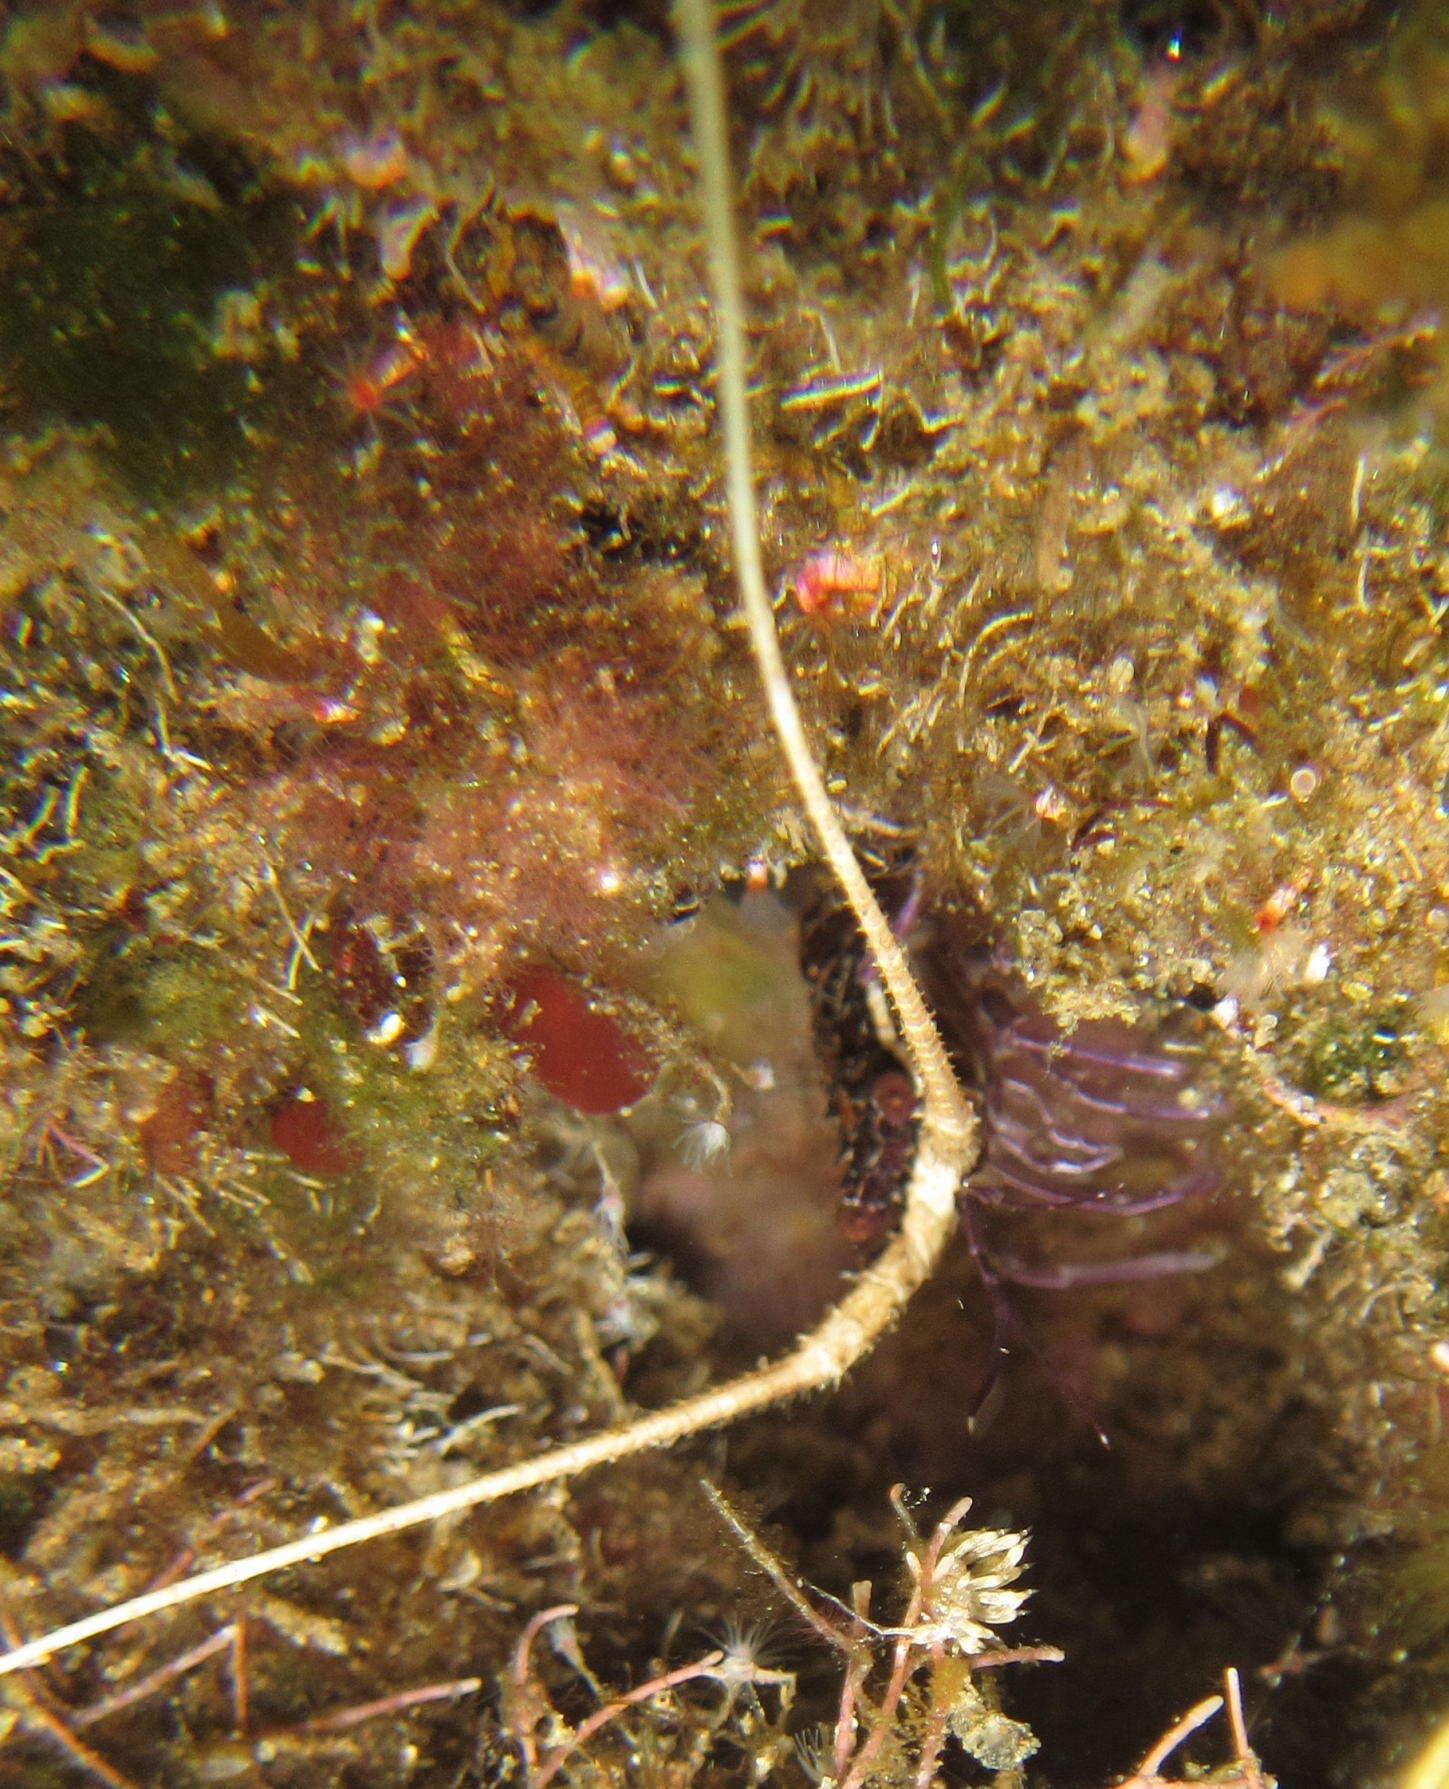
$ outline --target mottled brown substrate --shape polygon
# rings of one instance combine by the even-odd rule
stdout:
[[[4,26],[0,345],[8,424],[0,477],[4,873],[0,1024],[9,1182],[0,1216],[0,1541],[7,1617],[30,1633],[179,1568],[429,1489],[723,1375],[829,1291],[813,1241],[827,1153],[784,942],[706,915],[701,955],[665,947],[669,922],[751,861],[780,870],[803,852],[732,616],[711,416],[710,341],[677,71],[658,10],[292,5],[241,18],[159,4],[22,9]],[[1035,1528],[1027,1627],[1070,1657],[1005,1686],[1044,1739],[1032,1783],[1101,1784],[1235,1662],[1283,1783],[1386,1785],[1439,1706],[1449,1614],[1441,1332],[1449,867],[1442,234],[1443,45],[1427,5],[1387,37],[1380,8],[1327,1],[1298,9],[786,5],[735,18],[729,54],[746,219],[768,567],[780,580],[821,549],[873,569],[876,603],[781,619],[814,739],[862,838],[913,840],[932,898],[988,917],[992,938],[1049,1015],[1195,1025],[1205,1082],[1233,1101],[1223,1197],[1158,1220],[1016,1220],[1011,1249],[1051,1262],[1217,1246],[1213,1270],[1111,1289],[1012,1293],[1017,1351],[984,1434],[966,1433],[987,1327],[966,1251],[841,1397],[413,1539],[388,1542],[62,1660],[31,1691],[80,1708],[246,1615],[249,1734],[239,1739],[219,1658],[83,1736],[136,1782],[494,1783],[510,1768],[495,1684],[530,1613],[575,1601],[590,1667],[618,1690],[768,1599],[694,1488],[707,1462],[814,1578],[841,1594],[897,1555],[884,1492],[898,1478]],[[509,985],[544,964],[587,991],[662,1065],[659,1092],[629,1121],[578,1121],[530,1087],[504,1034]],[[596,1741],[578,1781],[738,1781],[769,1748],[753,1712],[688,1698]],[[86,1780],[24,1692],[5,1692],[4,1758],[38,1782]],[[327,1732],[298,1724],[413,1687],[478,1675],[481,1693]],[[833,1716],[834,1688],[803,1640],[794,1726]],[[622,1199],[678,1265],[632,1263],[616,1229]],[[573,1719],[594,1705],[575,1661],[539,1654]],[[1385,273],[1351,279],[1362,240]]]

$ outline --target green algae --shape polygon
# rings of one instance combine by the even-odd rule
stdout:
[[[38,171],[7,211],[5,296],[0,305],[0,345],[11,390],[38,415],[104,431],[105,456],[145,502],[173,502],[214,489],[245,462],[258,405],[256,371],[223,339],[226,308],[255,307],[267,266],[290,263],[292,207],[259,191],[253,173],[232,148],[167,129],[165,119],[129,119],[104,135],[81,127],[68,131],[48,173]],[[118,120],[146,102],[134,91],[115,108]]]

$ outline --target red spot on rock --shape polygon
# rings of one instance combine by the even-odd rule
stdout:
[[[357,1166],[356,1153],[337,1126],[325,1102],[305,1091],[300,1090],[287,1095],[272,1107],[268,1116],[268,1131],[271,1142],[297,1167],[305,1173],[327,1178],[340,1176]]]
[[[152,1111],[138,1125],[139,1140],[147,1161],[153,1170],[164,1175],[183,1175],[197,1168],[200,1135],[207,1129],[212,1117],[213,1091],[210,1077],[192,1067],[179,1067],[161,1090]]]
[[[532,1073],[547,1090],[582,1113],[609,1114],[636,1103],[652,1084],[654,1064],[642,1043],[608,1014],[591,1006],[583,988],[554,969],[536,965],[525,969],[510,985],[505,1031],[529,1053]]]

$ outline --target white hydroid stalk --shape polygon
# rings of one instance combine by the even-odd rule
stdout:
[[[679,0],[678,10],[702,180],[718,336],[719,402],[726,448],[727,486],[736,568],[751,643],[790,773],[824,854],[839,879],[890,997],[922,1091],[921,1141],[896,1237],[819,1324],[785,1358],[676,1405],[436,1493],[206,1571],[88,1616],[0,1655],[0,1675],[33,1666],[66,1647],[203,1597],[371,1540],[431,1522],[661,1446],[807,1391],[831,1384],[864,1355],[933,1268],[954,1221],[955,1194],[974,1142],[975,1124],[904,957],[859,867],[810,751],[781,658],[761,562],[750,460],[740,285],[731,213],[722,82],[707,0]]]

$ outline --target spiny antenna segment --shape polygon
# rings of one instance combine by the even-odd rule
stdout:
[[[972,1152],[976,1122],[950,1068],[927,1007],[853,853],[812,756],[780,652],[761,562],[750,454],[741,290],[732,218],[723,82],[707,0],[678,0],[677,14],[700,168],[717,335],[719,389],[735,567],[751,642],[775,727],[802,805],[862,931],[893,1004],[923,1095],[920,1146],[907,1189],[900,1228],[886,1249],[788,1356],[697,1397],[449,1489],[194,1575],[81,1619],[0,1655],[0,1675],[32,1667],[67,1647],[189,1602],[368,1541],[428,1523],[658,1447],[835,1381],[869,1349],[933,1268],[953,1224],[955,1191]]]

